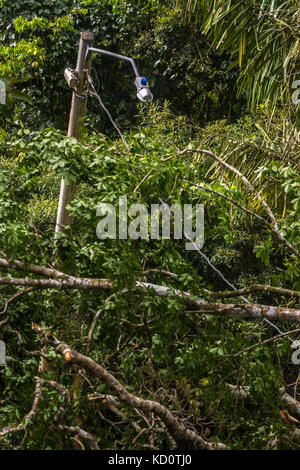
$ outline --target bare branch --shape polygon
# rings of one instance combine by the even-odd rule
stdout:
[[[61,431],[65,431],[67,432],[74,433],[76,437],[81,438],[87,441],[89,444],[91,450],[99,450],[99,447],[96,440],[94,436],[81,428],[77,426],[76,426],[57,425],[56,428],[57,429]]]
[[[297,415],[299,418],[300,416],[300,405],[299,401],[296,400],[287,393],[284,393],[282,396],[283,402],[286,407],[291,413]]]
[[[98,279],[92,279],[76,278],[71,276],[64,279],[42,279],[22,278],[4,277],[0,277],[0,284],[5,285],[26,286],[26,287],[30,286],[38,288],[71,289],[88,290],[95,289],[99,289],[110,290],[112,287],[112,282],[108,280]]]
[[[221,443],[211,443],[205,440],[195,432],[186,428],[180,420],[174,417],[169,409],[157,402],[150,400],[146,400],[129,393],[123,385],[110,373],[105,369],[90,358],[79,353],[60,341],[50,333],[44,331],[37,325],[33,325],[33,329],[42,336],[45,342],[55,347],[57,352],[65,356],[66,352],[70,353],[71,361],[87,370],[95,376],[99,378],[115,392],[119,399],[131,407],[141,411],[147,414],[153,413],[163,421],[169,432],[176,442],[186,442],[192,445],[196,448],[211,450],[216,449],[228,449],[228,447]]]
[[[155,274],[161,275],[176,280],[178,279],[178,275],[171,272],[165,270],[155,269],[149,269],[147,270],[142,272],[141,275],[143,276],[147,276]]]

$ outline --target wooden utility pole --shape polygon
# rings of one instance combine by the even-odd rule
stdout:
[[[86,69],[89,71],[91,63],[91,53],[87,61],[85,59],[87,48],[93,45],[94,35],[90,32],[81,32],[76,69],[76,74],[78,78],[78,84],[74,90],[72,95],[72,99],[68,130],[68,136],[80,139],[79,120],[85,115],[86,111],[88,84]],[[73,223],[73,218],[68,213],[65,206],[72,201],[76,191],[76,186],[74,182],[70,182],[68,186],[62,178],[61,184],[59,202],[57,216],[55,233],[59,232],[63,230],[63,226],[69,225]]]

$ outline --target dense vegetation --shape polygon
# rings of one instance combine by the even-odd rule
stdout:
[[[183,1],[79,0],[1,0],[0,5],[0,76],[7,85],[7,104],[0,107],[0,339],[6,343],[6,365],[0,365],[0,449],[188,449],[195,448],[268,449],[299,449],[300,443],[299,365],[292,360],[294,342],[300,337],[300,219],[299,108],[299,2],[278,0],[253,2],[249,0]],[[99,240],[96,234],[98,205],[103,201],[118,206],[118,197],[126,195],[129,204],[205,204],[205,242],[202,250],[186,251],[185,240]],[[130,146],[128,152],[95,99],[89,96],[87,117],[82,122],[81,141],[66,136],[71,94],[62,74],[66,66],[75,66],[80,31],[93,31],[97,46],[134,57],[140,69],[149,79],[155,100],[147,105],[136,104],[132,72],[127,64],[104,57],[93,58],[92,78]],[[76,182],[77,194],[68,209],[75,222],[53,238],[61,178]]]

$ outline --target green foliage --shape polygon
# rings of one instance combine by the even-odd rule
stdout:
[[[192,181],[202,181],[209,188],[230,196],[247,207],[249,196],[226,174],[216,177],[208,157],[197,154],[176,155],[178,147],[206,145],[218,129],[222,139],[215,138],[215,146],[225,145],[224,136],[240,138],[252,124],[248,118],[230,127],[221,122],[203,129],[197,140],[183,118],[174,118],[167,105],[161,109],[153,104],[139,115],[143,124],[126,135],[132,151],[128,153],[120,140],[112,140],[94,132],[85,132],[83,140],[78,142],[53,129],[38,132],[23,128],[2,146],[0,210],[1,248],[12,257],[47,266],[54,250],[53,234],[60,177],[77,182],[77,195],[68,208],[75,217],[75,223],[59,236],[56,257],[56,268],[86,277],[102,277],[115,279],[115,298],[106,304],[104,293],[44,291],[42,297],[37,290],[18,300],[10,317],[10,328],[19,329],[26,350],[36,349],[36,339],[31,329],[31,321],[46,324],[53,333],[81,351],[85,352],[90,324],[95,311],[103,308],[95,328],[90,356],[110,369],[118,372],[118,377],[128,390],[162,402],[184,417],[193,415],[193,425],[201,427],[203,436],[209,439],[218,439],[236,448],[264,448],[269,440],[282,435],[285,430],[278,411],[279,389],[284,382],[283,370],[293,373],[289,363],[291,351],[286,339],[240,354],[241,350],[271,336],[274,331],[260,322],[228,320],[186,312],[180,300],[155,298],[150,292],[141,293],[135,286],[135,281],[141,279],[143,267],[169,270],[178,274],[178,281],[157,279],[153,274],[153,281],[165,283],[203,297],[203,288],[216,289],[225,288],[219,278],[196,252],[186,252],[183,240],[99,240],[96,236],[96,207],[101,201],[117,205],[119,196],[127,194],[129,202],[157,203],[158,196],[169,203],[205,202],[206,232],[205,251],[217,268],[238,287],[246,286],[254,281],[292,287],[297,277],[290,274],[300,267],[293,259],[280,251],[264,227],[224,199],[182,182],[182,178]],[[1,370],[1,400],[7,401],[0,411],[0,426],[17,425],[30,409],[38,359],[26,355],[8,329],[3,329],[3,338],[7,342],[8,354],[19,358]],[[66,424],[75,425],[79,415],[83,427],[96,436],[101,447],[112,448],[116,440],[131,449],[130,430],[122,424],[122,432],[108,423],[99,425],[99,405],[88,400],[89,384],[83,382],[64,419]],[[29,425],[30,434],[24,444],[26,449],[49,448],[62,449],[70,448],[72,442],[62,433],[47,433],[48,426],[61,403],[58,393],[45,388],[37,422]],[[299,229],[295,215],[298,207],[299,179],[292,167],[275,161],[259,169],[258,178],[274,177],[287,194],[285,214],[280,223],[291,241],[299,241]],[[51,369],[45,372],[47,378],[58,382],[71,389],[76,371],[66,371],[61,358],[53,350],[48,348]],[[228,383],[236,383],[250,387],[254,402],[250,408],[235,399],[228,389]],[[285,302],[278,296],[262,293],[249,296],[253,302]],[[3,449],[18,443],[18,435],[13,435],[0,441]],[[104,384],[98,382],[96,391],[101,394],[110,392]],[[166,444],[157,433],[155,444],[163,449]],[[149,170],[153,170],[140,186],[135,190]],[[290,269],[285,273],[282,268],[285,262]],[[261,214],[261,209],[253,205],[252,209]],[[7,287],[4,292],[9,295],[13,289]],[[138,444],[147,443],[146,436]],[[7,399],[14,392],[13,402]],[[118,344],[122,352],[116,353]],[[123,411],[130,414],[126,406]]]

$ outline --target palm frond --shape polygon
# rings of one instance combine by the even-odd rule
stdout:
[[[273,104],[287,104],[290,100],[292,89],[292,83],[296,77],[297,67],[299,72],[299,46],[300,42],[299,29],[300,12],[298,0],[214,0],[210,2],[203,0],[177,0],[176,3],[184,7],[187,15],[192,16],[202,24],[203,32],[212,38],[212,43],[221,53],[230,52],[232,63],[231,67],[236,66],[240,67],[240,75],[238,83],[238,90],[239,94],[246,92],[249,110],[253,110],[261,102],[267,100]]]

